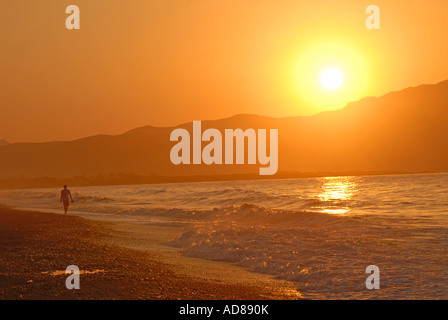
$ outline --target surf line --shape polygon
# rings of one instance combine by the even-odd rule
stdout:
[[[274,175],[278,169],[278,129],[269,129],[269,155],[267,155],[267,129],[258,129],[257,132],[253,129],[225,129],[224,134],[224,151],[223,148],[223,138],[221,132],[217,129],[212,128],[206,129],[202,134],[202,126],[201,121],[193,121],[193,135],[192,139],[193,149],[193,164],[204,164],[208,165],[217,164],[234,164],[234,158],[236,158],[235,164],[245,164],[245,153],[246,147],[245,142],[247,138],[247,164],[256,164],[258,154],[258,163],[264,167],[259,167],[259,175]],[[170,141],[179,141],[172,148],[170,152],[170,160],[175,165],[185,164],[187,165],[191,164],[191,154],[190,150],[191,146],[189,130],[178,128],[171,132],[170,137]],[[202,148],[203,141],[210,142]]]

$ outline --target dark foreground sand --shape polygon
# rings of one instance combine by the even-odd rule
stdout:
[[[134,250],[104,240],[115,236],[108,223],[88,220],[74,216],[49,213],[15,210],[0,206],[0,300],[9,299],[280,299],[286,299],[292,297],[278,295],[266,287],[222,282],[197,278],[176,273],[172,265],[161,262],[156,253],[150,251]],[[65,281],[68,276],[64,272],[66,267],[73,264],[77,265],[82,272],[92,272],[79,275],[81,290],[68,290],[65,286]]]

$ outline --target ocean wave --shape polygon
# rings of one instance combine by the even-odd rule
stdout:
[[[282,279],[297,282],[299,289],[304,289],[318,277],[320,279],[315,283],[322,283],[322,277],[327,277],[330,282],[331,276],[323,274],[321,268],[326,265],[310,265],[311,257],[315,257],[316,253],[325,246],[325,239],[328,234],[329,226],[340,226],[342,221],[339,217],[315,213],[268,209],[248,203],[240,206],[228,206],[217,210],[213,220],[206,224],[194,224],[179,237],[166,244],[174,247],[181,248],[183,253],[188,256],[204,258],[211,260],[231,262],[239,266],[246,267],[255,272],[270,274]],[[333,248],[341,253],[354,254],[355,250],[344,243],[340,245],[333,246]]]
[[[192,224],[182,235],[166,244],[181,249],[184,255],[212,260],[229,262],[256,272],[272,275],[277,278],[295,282],[299,290],[303,292],[305,297],[365,297],[371,294],[365,291],[365,268],[372,263],[388,269],[389,276],[384,276],[382,284],[395,284],[381,291],[387,296],[400,295],[400,285],[404,267],[408,273],[412,270],[423,277],[432,277],[438,273],[446,273],[443,263],[439,261],[438,256],[443,256],[443,248],[433,248],[433,243],[429,240],[435,236],[440,237],[442,242],[446,243],[446,232],[428,236],[428,229],[424,230],[402,220],[399,227],[377,221],[372,225],[371,217],[326,215],[328,214],[270,209],[247,203],[240,206],[227,206],[216,210],[208,223]],[[431,271],[423,270],[421,260],[433,266]],[[421,243],[415,243],[416,237],[421,237]],[[428,250],[432,250],[432,255],[428,256]],[[407,255],[412,251],[412,259]]]
[[[87,195],[79,193],[74,193],[76,194],[73,194],[74,201],[78,202],[82,202],[86,203],[91,202],[97,203],[101,202],[105,203],[109,203],[114,201],[114,199],[105,196],[99,195]]]

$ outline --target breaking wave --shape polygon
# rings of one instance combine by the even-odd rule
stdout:
[[[181,236],[165,244],[177,248],[185,255],[212,260],[223,261],[260,273],[295,282],[305,298],[448,298],[448,257],[446,249],[448,245],[448,174],[430,174],[426,175],[412,175],[365,177],[344,177],[301,179],[163,184],[148,185],[71,188],[75,203],[70,206],[70,212],[87,218],[169,226],[180,226],[184,228]],[[16,206],[61,212],[59,189],[0,190],[0,203]],[[381,268],[381,290],[365,290],[366,267],[372,264]]]

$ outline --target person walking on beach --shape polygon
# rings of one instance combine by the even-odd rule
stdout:
[[[64,189],[61,192],[60,202],[63,203],[64,209],[65,214],[67,214],[67,212],[69,205],[69,197],[72,203],[73,201],[72,196],[70,191],[71,190],[67,189],[67,185],[64,185]]]

